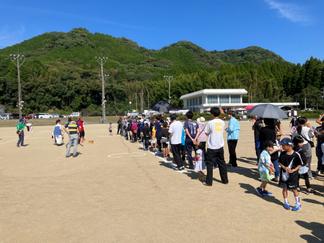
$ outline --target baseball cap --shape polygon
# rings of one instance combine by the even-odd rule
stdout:
[[[293,146],[293,143],[291,139],[289,138],[283,138],[280,142],[281,145],[286,145]]]

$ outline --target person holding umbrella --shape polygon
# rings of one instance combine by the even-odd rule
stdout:
[[[278,163],[280,147],[277,138],[277,130],[276,125],[278,124],[278,120],[282,119],[287,118],[287,114],[282,110],[279,107],[269,104],[256,105],[251,111],[250,115],[259,117],[264,119],[265,127],[261,128],[260,133],[260,146],[262,150],[265,149],[265,142],[270,141],[274,143],[274,149],[271,154],[271,159],[274,165],[275,169],[275,176],[274,181],[278,182],[280,173],[279,162]]]

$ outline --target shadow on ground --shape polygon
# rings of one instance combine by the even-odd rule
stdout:
[[[254,165],[256,165],[257,159],[255,158],[243,157],[239,157],[241,158],[237,158],[238,161],[249,164]]]
[[[307,234],[301,235],[300,236],[300,237],[308,242],[315,243],[320,242],[324,242],[324,224],[316,222],[311,222],[309,223],[305,221],[304,221],[299,220],[295,221],[298,225],[303,227],[311,231],[311,234],[305,235]]]
[[[239,183],[240,187],[246,190],[245,193],[247,194],[251,194],[255,196],[259,197],[264,200],[268,202],[274,203],[281,206],[283,205],[281,201],[271,196],[267,196],[261,197],[257,194],[256,189],[252,186],[248,184],[244,183]]]
[[[321,202],[314,199],[305,198],[301,200],[304,200],[302,201],[309,203],[316,204],[320,205],[324,207],[324,202]]]

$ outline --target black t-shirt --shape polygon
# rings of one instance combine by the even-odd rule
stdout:
[[[270,141],[276,144],[276,132],[275,128],[274,128],[267,126],[260,129],[260,137],[261,149],[267,149],[264,146],[264,145],[266,141]],[[278,152],[274,152],[276,153],[271,154],[271,160],[274,161],[278,159]]]
[[[144,126],[143,131],[142,130],[144,138],[149,138],[150,136],[150,131],[151,131],[149,126]]]
[[[299,166],[302,165],[302,161],[301,157],[298,153],[294,152],[290,155],[287,154],[287,152],[282,152],[279,158],[279,163],[285,166],[287,168],[292,161],[292,166],[289,168],[294,169]]]

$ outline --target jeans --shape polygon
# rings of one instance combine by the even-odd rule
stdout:
[[[257,158],[257,162],[259,162],[259,160],[261,152],[261,144],[260,140],[255,140],[255,149]]]
[[[177,165],[178,169],[179,168],[183,167],[183,161],[181,157],[181,144],[172,144],[171,146],[171,150],[173,155],[174,161]]]
[[[74,157],[77,156],[78,138],[79,140],[78,134],[73,134],[69,135],[69,141],[67,145],[66,156],[68,157],[70,156],[70,152],[72,145],[73,147],[73,155]]]
[[[185,144],[185,149],[187,154],[187,158],[189,163],[189,168],[192,169],[193,169],[193,162],[192,151],[195,150],[194,147],[194,145],[191,139],[186,139]]]
[[[275,177],[278,177],[279,179],[280,174],[279,159],[277,159],[273,161],[273,163],[275,171]]]
[[[17,146],[20,147],[18,146],[23,146],[24,144],[24,131],[20,131],[18,135],[18,139]]]
[[[233,167],[237,167],[237,163],[236,148],[238,141],[239,140],[228,140],[227,143],[228,143],[229,157],[229,162]]]
[[[214,166],[218,165],[219,170],[222,183],[227,184],[228,182],[227,168],[226,165],[224,158],[224,149],[222,148],[214,150],[215,149],[207,149],[206,160],[207,173],[206,180],[206,184],[211,185],[212,185],[213,181],[213,172]]]

